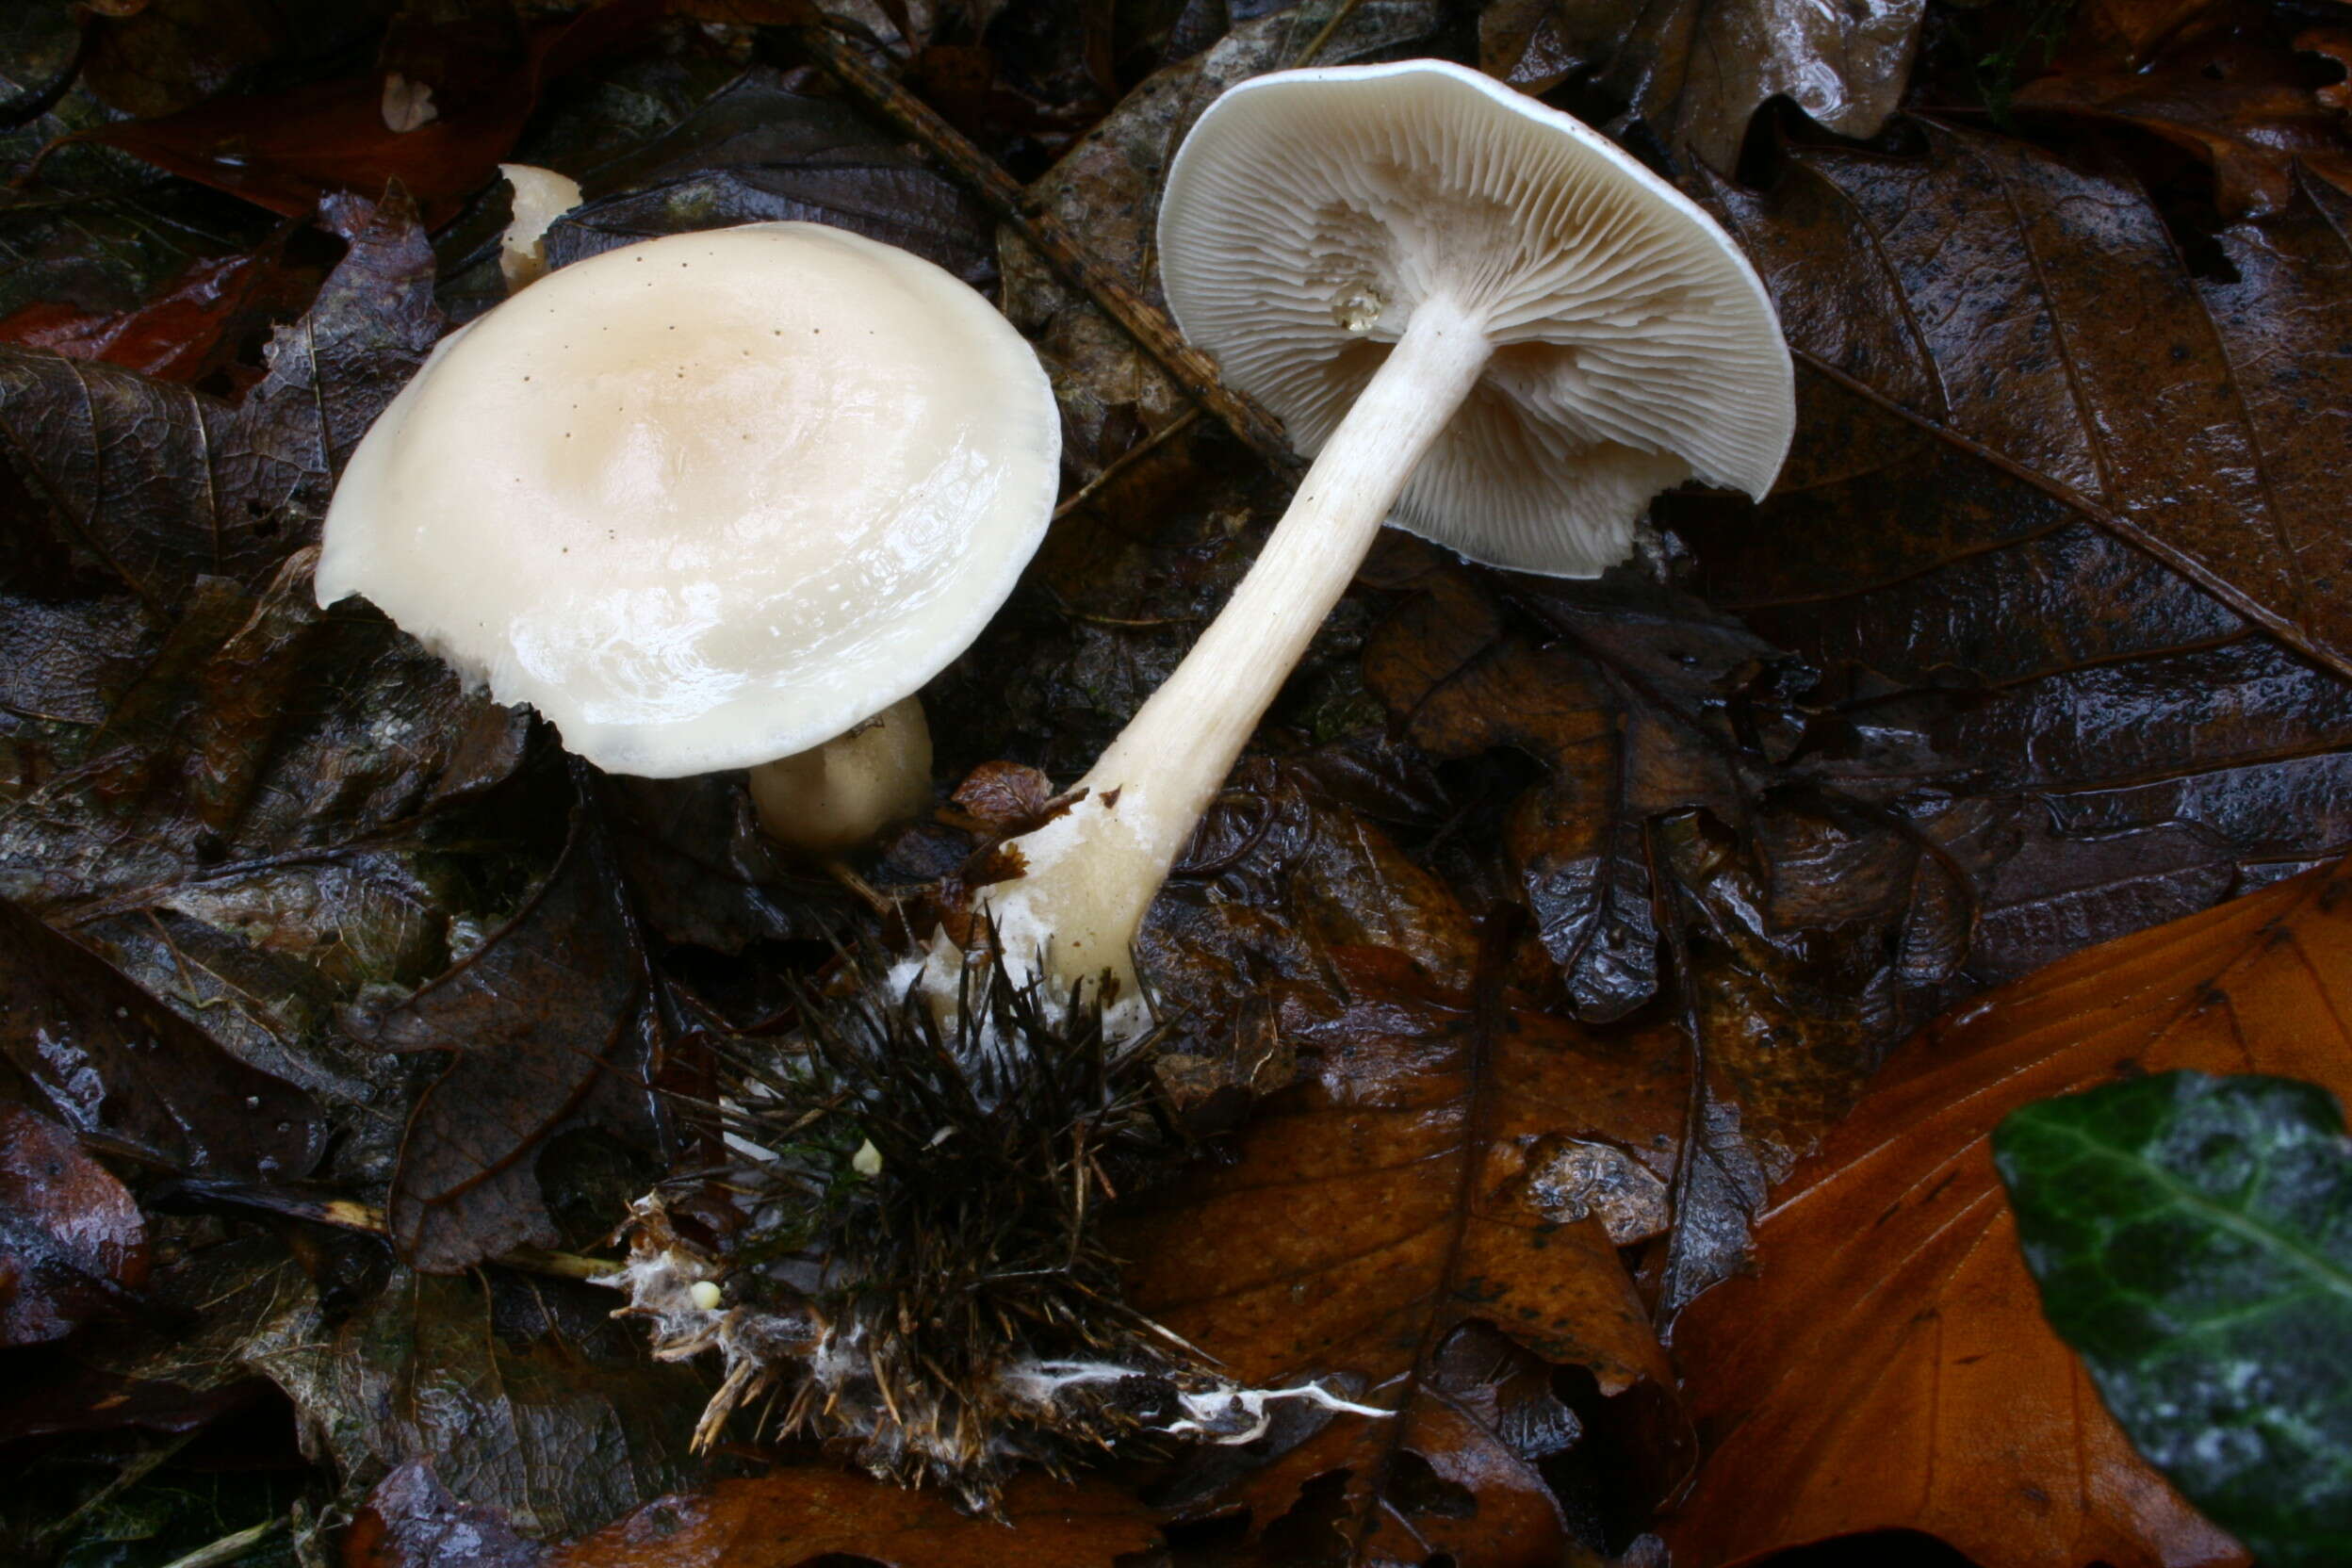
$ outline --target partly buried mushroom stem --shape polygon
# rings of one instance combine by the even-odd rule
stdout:
[[[1493,353],[1482,318],[1444,296],[1420,302],[1401,336],[1318,454],[1286,512],[1229,603],[1077,786],[1084,797],[1054,821],[1010,842],[1024,865],[1021,875],[988,888],[985,898],[1006,957],[1015,969],[1044,971],[1062,987],[1107,984],[1130,1026],[1138,991],[1130,957],[1145,911],[1266,710],[1355,575],[1413,469],[1466,398]]]

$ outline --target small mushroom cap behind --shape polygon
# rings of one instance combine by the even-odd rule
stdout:
[[[608,253],[554,272],[446,340],[359,445],[330,509],[317,580],[321,603],[359,593],[505,703],[530,703],[558,726],[567,747],[613,772],[670,777],[761,763],[818,745],[916,690],[970,644],[1009,593],[1049,522],[1058,476],[1059,417],[1044,371],[1020,334],[972,289],[920,257],[823,224],[776,223],[665,237]]]
[[[1169,306],[1188,338],[1217,357],[1225,375],[1281,415],[1301,451],[1318,451],[1424,300],[1445,294],[1483,320],[1495,351],[1484,377],[1413,475],[1390,520],[1479,562],[1552,576],[1592,576],[1625,558],[1648,498],[1690,476],[1762,497],[1777,474],[1794,426],[1792,369],[1773,309],[1750,264],[1701,209],[1588,127],[1480,74],[1442,61],[1269,74],[1227,91],[1198,122],[1174,161],[1161,210],[1158,246]]]

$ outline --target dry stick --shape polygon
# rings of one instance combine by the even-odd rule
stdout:
[[[164,1568],[222,1568],[245,1557],[286,1522],[275,1516],[247,1529],[236,1532],[174,1560]]]
[[[1054,509],[1054,519],[1057,521],[1091,501],[1104,487],[1128,472],[1144,459],[1198,421],[1200,411],[1197,406],[1186,410],[1120,454]]]
[[[1278,470],[1296,475],[1304,466],[1290,448],[1279,421],[1242,392],[1223,383],[1212,360],[1184,342],[1171,318],[1102,264],[1053,213],[1041,209],[1021,185],[916,96],[868,63],[846,41],[827,28],[805,25],[790,29],[795,42],[817,63],[933,155],[1041,255],[1067,283],[1080,290],[1130,335],[1192,399],[1225,423],[1241,440]]]
[[[1293,69],[1309,66],[1339,29],[1357,10],[1361,0],[1342,0],[1326,23],[1291,62]]]
[[[352,1199],[321,1197],[256,1184],[218,1182],[191,1184],[190,1193],[221,1203],[255,1209],[317,1224],[389,1238],[390,1226],[384,1210]],[[505,1251],[485,1261],[533,1274],[585,1281],[607,1277],[622,1266],[621,1261],[524,1246]]]

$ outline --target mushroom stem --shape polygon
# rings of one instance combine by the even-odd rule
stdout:
[[[1065,986],[1109,975],[1128,998],[1135,995],[1130,953],[1149,905],[1265,712],[1352,579],[1414,467],[1467,396],[1493,353],[1482,318],[1447,299],[1420,302],[1404,333],[1316,457],[1289,507],[1229,602],[1170,677],[1154,692],[1079,785],[1086,796],[1058,819],[1011,842],[1025,865],[1021,876],[990,888],[986,898],[1009,958],[1045,965]]]
[[[931,801],[932,743],[921,698],[910,694],[849,730],[808,751],[753,767],[749,774],[749,791],[762,829],[786,848],[820,858],[836,856],[867,843],[885,825],[920,814]]]

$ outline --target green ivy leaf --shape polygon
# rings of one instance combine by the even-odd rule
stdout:
[[[2259,1075],[2216,1078],[2184,1070],[2141,1078],[2026,1106],[1995,1132],[1994,1154],[2017,1211],[2021,1242],[2051,1326],[2082,1356],[2111,1412],[2144,1454],[2198,1508],[2239,1537],[2265,1568],[2352,1562],[2352,1146],[2333,1097],[2312,1084]]]

